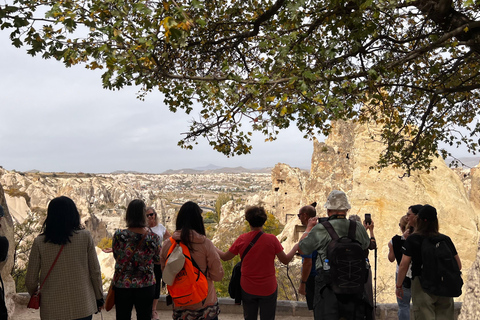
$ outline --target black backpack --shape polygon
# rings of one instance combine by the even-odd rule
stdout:
[[[422,265],[422,271],[420,280],[423,290],[428,293],[439,296],[448,297],[459,297],[462,293],[463,282],[460,269],[451,249],[448,245],[446,236],[441,235],[439,236],[424,238],[421,245]]]
[[[332,239],[328,245],[327,250],[327,259],[329,259],[331,284],[333,291],[337,294],[360,294],[364,292],[364,285],[366,281],[368,273],[366,265],[366,258],[365,251],[355,237],[357,223],[348,219],[350,224],[347,236],[339,237],[332,226],[329,221],[322,222],[322,225],[326,228]]]

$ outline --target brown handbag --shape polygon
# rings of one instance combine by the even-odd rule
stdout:
[[[115,294],[114,281],[112,280],[106,297],[104,307],[107,312],[111,310],[115,304]],[[139,248],[145,238],[148,231],[146,231],[141,240],[137,246],[134,252]],[[127,263],[125,263],[125,264],[120,272],[121,274],[125,269],[126,265],[130,262],[134,255],[132,253],[132,255]]]
[[[40,291],[42,288],[45,282],[57,261],[61,252],[63,251],[64,245],[62,245],[57,255],[44,280],[41,285],[30,298],[27,308],[38,309],[39,309],[40,305]]]
[[[106,311],[110,311],[113,307],[115,304],[115,292],[113,282],[110,285],[106,298],[105,303],[105,309]]]

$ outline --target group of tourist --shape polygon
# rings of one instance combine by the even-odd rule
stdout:
[[[183,204],[177,215],[175,232],[171,235],[165,227],[158,223],[158,216],[154,209],[146,206],[142,200],[136,199],[129,203],[125,214],[126,229],[117,230],[113,237],[112,248],[105,252],[113,252],[116,263],[112,281],[115,291],[116,320],[131,319],[131,313],[135,306],[137,320],[159,319],[156,310],[160,289],[162,271],[167,260],[167,254],[172,244],[170,237],[186,245],[199,268],[207,276],[208,286],[208,294],[205,300],[199,303],[183,307],[174,306],[173,319],[217,319],[220,311],[213,281],[221,281],[225,274],[220,260],[231,260],[237,253],[241,255],[252,239],[260,232],[267,219],[266,211],[261,207],[251,207],[246,210],[246,219],[250,225],[251,231],[240,236],[226,252],[219,251],[206,236],[201,209],[196,203],[190,201]],[[101,272],[92,237],[81,225],[79,213],[74,203],[70,198],[62,196],[54,199],[48,204],[47,215],[41,234],[34,240],[27,270],[26,283],[28,291],[32,295],[36,292],[41,284],[41,294],[40,315],[42,319],[70,319],[87,320],[104,307]],[[262,319],[274,319],[277,299],[277,284],[275,274],[274,260],[277,256],[282,263],[289,264],[298,249],[296,244],[287,255],[276,236],[269,234],[262,234],[243,265],[241,279],[242,297],[245,319],[256,319],[259,309]]]
[[[275,318],[278,291],[274,261],[276,256],[282,264],[288,264],[297,252],[302,255],[302,268],[299,292],[306,296],[308,308],[312,310],[315,319],[329,320],[348,319],[374,319],[371,269],[365,279],[365,286],[361,293],[339,293],[334,289],[329,275],[327,253],[332,242],[332,230],[340,237],[354,237],[364,251],[368,266],[368,251],[376,248],[373,220],[360,222],[358,216],[345,217],[351,206],[344,192],[335,190],[330,193],[325,206],[328,217],[317,219],[315,205],[301,207],[298,217],[306,229],[300,241],[286,254],[277,237],[263,232],[263,227],[267,219],[267,214],[261,206],[248,207],[245,212],[245,218],[250,227],[250,231],[239,236],[225,253],[220,250],[206,237],[201,208],[194,202],[187,202],[181,206],[176,219],[175,231],[171,234],[159,222],[154,208],[145,206],[144,201],[136,199],[129,203],[125,214],[126,229],[118,230],[114,233],[111,250],[116,262],[112,282],[115,292],[116,320],[130,319],[134,306],[138,320],[158,319],[157,304],[160,293],[162,274],[168,259],[169,248],[177,241],[189,248],[193,260],[206,277],[208,284],[208,293],[204,301],[188,306],[173,306],[173,319],[217,319],[220,311],[213,281],[220,281],[225,276],[221,260],[227,261],[238,255],[242,256],[241,277],[241,295],[245,320],[256,319],[259,313],[262,320]],[[81,225],[79,213],[73,201],[63,196],[54,199],[48,204],[47,216],[40,235],[34,241],[29,260],[25,285],[32,296],[41,285],[40,315],[42,319],[72,319],[87,320],[104,307],[101,272],[92,237]],[[422,265],[420,250],[423,239],[439,235],[436,209],[428,205],[417,205],[409,207],[407,215],[400,219],[400,229],[403,235],[393,237],[389,244],[390,251],[388,257],[390,261],[397,261],[396,290],[399,308],[399,319],[409,319],[411,296],[416,319],[453,319],[453,298],[439,297],[423,291],[419,281]],[[451,240],[445,236],[458,264],[461,270],[460,260]]]

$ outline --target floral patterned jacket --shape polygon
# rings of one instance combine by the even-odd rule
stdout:
[[[151,286],[155,284],[155,278],[152,264],[160,262],[160,257],[161,241],[158,235],[150,231],[147,234],[141,246],[136,251],[136,249],[144,234],[135,233],[127,229],[122,230],[117,230],[114,235],[112,245],[114,256],[116,261],[113,282],[116,288],[139,288]]]

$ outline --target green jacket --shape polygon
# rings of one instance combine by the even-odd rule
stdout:
[[[320,223],[319,223],[313,227],[306,237],[299,242],[299,247],[303,254],[311,254],[314,250],[318,250],[318,257],[316,260],[316,269],[323,268],[323,262],[326,258],[327,247],[331,240],[331,238],[324,226]],[[337,218],[337,216],[331,216],[329,221],[337,233],[339,237],[347,236],[350,222],[350,220],[343,218]],[[357,222],[356,235],[356,240],[360,242],[362,248],[366,250],[370,244],[370,238],[365,228],[360,222]]]

